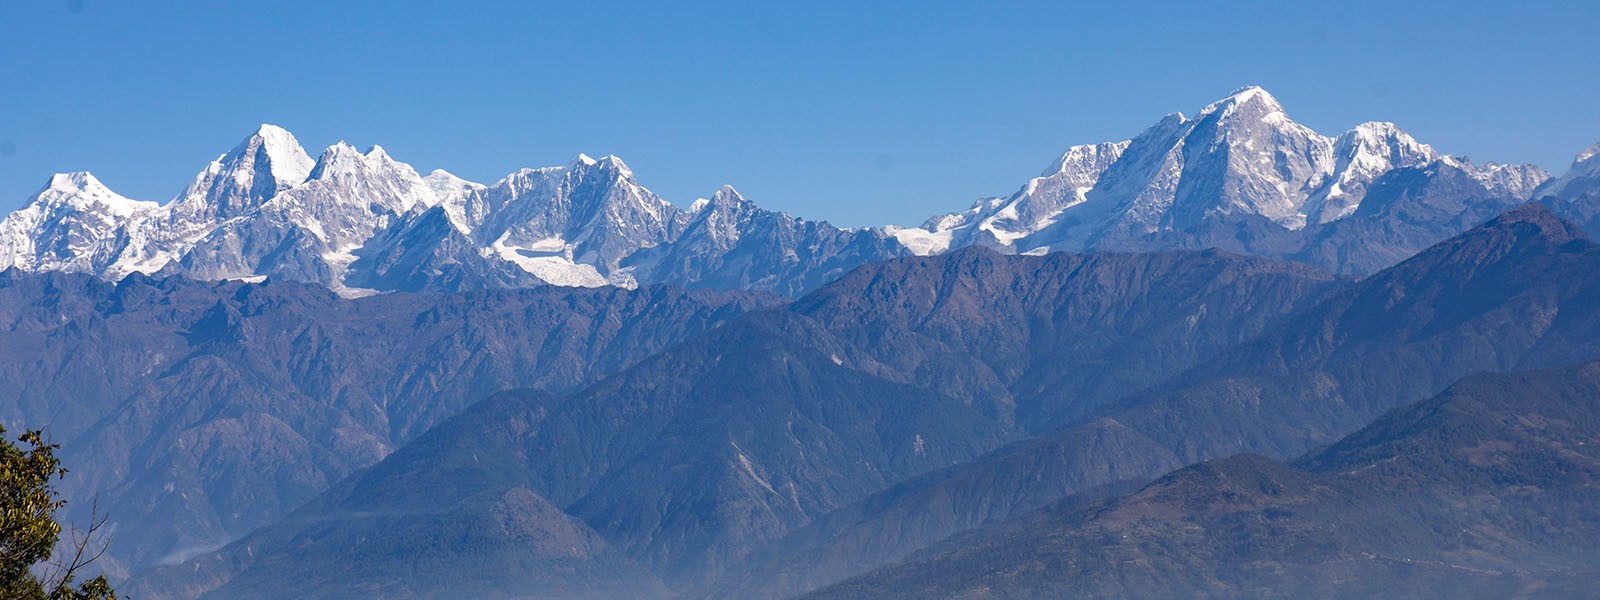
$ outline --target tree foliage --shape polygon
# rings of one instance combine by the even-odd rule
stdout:
[[[116,596],[102,575],[76,586],[72,583],[79,571],[99,555],[87,552],[92,537],[104,520],[95,520],[86,531],[73,534],[67,556],[53,557],[63,529],[55,519],[55,514],[65,503],[51,485],[52,479],[62,478],[66,472],[55,455],[58,446],[46,443],[41,430],[29,430],[18,438],[20,446],[4,438],[5,429],[0,425],[0,598],[20,600],[114,600]]]

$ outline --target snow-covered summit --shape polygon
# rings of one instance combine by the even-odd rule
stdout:
[[[1600,142],[1584,149],[1577,154],[1567,172],[1561,176],[1543,183],[1531,194],[1536,198],[1543,198],[1549,196],[1565,197],[1574,193],[1578,187],[1600,185]]]
[[[341,140],[330,146],[323,151],[308,174],[308,179],[325,179],[329,177],[354,174],[362,169],[367,163],[366,157],[354,146],[345,141]]]
[[[56,173],[51,176],[44,189],[66,192],[80,192],[91,188],[100,189],[106,189],[91,173],[84,171]]]
[[[1594,166],[1600,165],[1600,163],[1595,164],[1591,164],[1591,160],[1600,155],[1600,142],[1588,147],[1581,151],[1576,155],[1572,166],[1576,168],[1580,165],[1590,164]]]
[[[99,272],[114,254],[119,232],[125,223],[142,218],[160,208],[157,203],[132,200],[115,193],[87,171],[53,174],[42,189],[33,195],[23,207],[0,220],[0,270],[12,267],[28,270],[55,270],[73,272]]]
[[[313,165],[312,160],[294,136],[283,128],[269,124],[261,124],[251,138],[247,139],[244,145],[258,144],[270,161],[270,171],[276,180],[286,186],[291,186],[305,180]]]
[[[88,171],[53,174],[45,187],[30,200],[29,205],[54,206],[65,206],[77,211],[103,210],[107,213],[124,217],[148,212],[160,206],[154,202],[131,200],[112,191]]]
[[[1392,169],[1416,167],[1447,158],[1436,151],[1430,146],[1419,142],[1393,123],[1373,121],[1362,123],[1335,138],[1332,144],[1332,174],[1307,199],[1301,210],[1311,224],[1322,224],[1338,220],[1353,214],[1363,198],[1367,185]]]
[[[1473,164],[1443,155],[1388,122],[1367,122],[1336,136],[1325,136],[1293,120],[1279,101],[1262,87],[1250,86],[1203,106],[1192,118],[1173,112],[1129,141],[1110,144],[1075,146],[1009,198],[981,200],[966,212],[935,217],[919,228],[889,228],[889,232],[919,254],[979,243],[1014,252],[1139,247],[1146,240],[1183,235],[1221,221],[1261,219],[1288,233],[1344,219],[1354,214],[1372,183],[1392,171],[1446,161],[1467,171],[1485,185],[1506,196],[1527,197],[1529,181],[1541,181],[1538,169]]]
[[[1051,225],[1069,209],[1083,203],[1103,172],[1116,162],[1131,141],[1073,146],[1010,197],[982,199],[965,212],[934,216],[919,228],[888,227],[886,231],[904,244],[911,252],[921,255],[939,253],[951,248],[973,245],[1007,248],[1017,240]]]
[[[172,202],[172,209],[178,219],[188,224],[236,217],[261,205],[282,191],[302,183],[310,175],[315,163],[290,132],[274,125],[262,124],[235,147],[207,165],[188,187]]]
[[[1229,119],[1236,113],[1248,113],[1247,118],[1271,122],[1288,121],[1288,116],[1283,107],[1273,95],[1260,86],[1249,86],[1236,90],[1225,97],[1206,105],[1197,114],[1196,121],[1215,116],[1220,119]]]
[[[467,180],[443,169],[435,169],[423,178],[435,192],[444,193],[462,189],[479,189],[485,187],[483,184]]]
[[[439,204],[456,228],[464,233],[471,232],[473,222],[482,221],[482,193],[488,187],[483,184],[466,180],[442,169],[435,169],[422,179],[438,200]]]
[[[750,204],[732,185],[723,185],[715,192],[710,200],[711,205],[716,206],[736,206]]]

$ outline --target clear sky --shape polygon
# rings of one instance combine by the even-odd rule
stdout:
[[[21,0],[0,2],[0,210],[17,207],[56,171],[90,170],[123,196],[166,202],[206,164],[265,121],[293,131],[313,155],[341,138],[363,148],[376,143],[424,173],[438,167],[487,184],[520,167],[563,164],[579,153],[622,156],[645,185],[680,206],[730,183],[760,205],[844,225],[915,223],[932,214],[966,208],[977,197],[1009,194],[1071,145],[1130,138],[1168,112],[1190,112],[1244,84],[1265,85],[1301,123],[1331,134],[1367,120],[1390,120],[1443,151],[1479,160],[1537,163],[1559,174],[1581,148],[1600,140],[1600,66],[1595,38],[1600,11],[1594,2],[1083,2],[654,2],[259,2]]]

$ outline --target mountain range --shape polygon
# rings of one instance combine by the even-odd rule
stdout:
[[[425,176],[376,146],[364,152],[340,141],[313,159],[284,129],[266,124],[203,169],[179,195],[164,204],[124,199],[86,172],[59,174],[0,225],[0,267],[88,273],[113,281],[136,272],[209,280],[270,278],[316,283],[350,296],[391,291],[456,291],[497,288],[665,284],[688,288],[763,290],[798,297],[862,264],[908,255],[929,255],[978,244],[1007,253],[1170,250],[1210,248],[1313,264],[1336,273],[1370,274],[1536,196],[1550,175],[1531,165],[1478,164],[1441,153],[1389,123],[1365,123],[1331,138],[1295,122],[1266,90],[1251,86],[1204,107],[1194,117],[1172,114],[1129,140],[1072,147],[1011,196],[982,199],[965,211],[933,217],[920,227],[887,226],[847,229],[759,208],[729,186],[682,209],[647,190],[619,158],[580,156],[563,166],[520,170],[490,185],[466,181],[439,169]],[[1570,176],[1541,191],[1558,195]]]
[[[581,156],[564,166],[521,170],[488,187],[437,170],[425,177],[376,146],[364,152],[340,142],[312,160],[288,131],[265,124],[236,147],[208,165],[178,197],[163,205],[117,196],[87,172],[58,175],[24,207],[0,223],[0,265],[31,271],[83,272],[114,281],[133,273],[215,280],[268,278],[317,283],[353,297],[379,291],[458,291],[547,285],[590,287],[674,282],[682,287],[745,288],[793,293],[817,285],[859,263],[901,255],[900,246],[874,230],[849,231],[758,209],[729,187],[683,211],[644,189],[621,159]]]
[[[844,228],[761,209],[728,186],[683,208],[652,194],[617,157],[578,159],[481,185],[340,142],[313,159],[287,131],[264,124],[165,204],[124,199],[86,173],[61,174],[0,225],[0,424],[18,430],[44,425],[71,470],[61,482],[71,523],[104,506],[110,542],[100,564],[130,598],[668,598],[1160,596],[1423,595],[1580,597],[1599,576],[1581,540],[1600,534],[1592,503],[1600,319],[1600,145],[1581,152],[1565,175],[1447,156],[1383,122],[1327,137],[1293,121],[1266,90],[1246,87],[1190,115],[1172,114],[1129,141],[1073,147],[1016,192],[911,226]]]
[[[1407,597],[1581,597],[1592,594],[1599,559],[1590,536],[1600,522],[1593,501],[1600,479],[1600,363],[1590,362],[1560,370],[1486,374],[1466,378],[1433,398],[1391,413],[1333,444],[1284,464],[1250,453],[1209,461],[1168,474],[1139,491],[1100,502],[1066,500],[999,525],[942,543],[913,560],[807,595],[803,598],[1255,597],[1289,591],[1303,598]]]
[[[1211,351],[1231,346],[1334,288],[1331,278],[1309,267],[1209,252],[1137,255],[1027,257],[972,249],[936,257],[912,258],[866,266],[780,310],[754,311],[577,392],[555,396],[511,394],[472,407],[457,417],[449,435],[397,453],[285,518],[214,553],[158,573],[184,573],[184,587],[203,580],[214,598],[277,593],[338,598],[393,579],[395,552],[407,539],[436,539],[440,532],[366,521],[365,515],[407,514],[418,505],[444,506],[436,523],[458,524],[493,513],[483,503],[524,488],[557,508],[560,520],[574,519],[667,591],[702,584],[780,534],[899,480],[967,460],[1022,436],[1029,421],[1099,406],[1131,380],[1177,373]],[[481,573],[479,595],[511,594],[524,583],[506,581],[484,567],[530,560],[517,556],[551,549],[492,539],[480,542],[495,553],[439,556],[441,563],[405,563],[432,573]],[[1070,378],[1085,382],[1081,395],[1037,394],[1038,381],[1059,378],[1061,364],[1086,362],[1096,356],[1129,357]],[[456,578],[416,578],[384,595],[446,595]],[[374,570],[339,569],[317,579],[303,575],[335,555],[350,557]],[[581,588],[520,588],[534,595],[582,594]],[[485,448],[475,442],[487,431],[503,444]],[[1183,311],[1195,318],[1174,324],[1161,317]],[[466,465],[438,447],[472,453]],[[419,479],[459,482],[446,488],[414,483]],[[1211,310],[1248,304],[1255,310]]]
[[[1005,522],[1076,494],[1104,497],[1197,461],[1248,451],[1284,459],[1353,432],[1385,412],[1434,395],[1457,379],[1486,370],[1557,365],[1600,356],[1600,246],[1540,206],[1520,208],[1360,282],[1337,281],[1304,266],[1206,251],[1163,254],[1008,256],[981,249],[869,265],[779,310],[754,311],[580,390],[563,394],[508,393],[478,405],[285,517],[220,549],[139,577],[134,588],[158,597],[339,597],[379,590],[385,596],[438,597],[471,580],[473,594],[545,597],[787,597],[895,562],[964,531]],[[546,578],[553,573],[615,573],[632,587],[597,589],[592,577]],[[421,540],[452,540],[454,550],[417,556]],[[504,576],[505,565],[532,565],[540,580]],[[1089,358],[1148,357],[1090,363]]]
[[[588,383],[777,298],[757,294],[692,292],[654,286],[634,290],[569,288],[485,291],[450,295],[387,294],[355,300],[341,298],[318,286],[291,282],[217,283],[136,275],[113,284],[83,274],[8,272],[0,273],[0,390],[5,424],[44,423],[74,467],[61,486],[65,494],[119,507],[107,523],[111,544],[101,564],[118,574],[223,544],[276,518],[360,468],[367,467],[475,401],[505,388],[566,390]],[[87,501],[71,503],[66,514],[81,523],[93,506]]]
[[[917,549],[968,529],[999,522],[1067,496],[1141,482],[1183,465],[1247,451],[1283,460],[1336,440],[1394,408],[1426,399],[1460,378],[1484,371],[1556,367],[1600,356],[1600,246],[1540,206],[1529,205],[1438,245],[1403,263],[1348,286],[1245,343],[1216,354],[1188,370],[1138,390],[1060,427],[962,464],[898,484],[817,521],[752,556],[708,594],[713,597],[787,597],[820,584],[904,559]]]

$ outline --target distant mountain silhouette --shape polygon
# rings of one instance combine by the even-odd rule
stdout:
[[[73,519],[85,520],[93,499],[117,509],[107,524],[117,532],[102,566],[133,570],[223,544],[281,516],[356,470],[369,466],[439,422],[488,395],[513,386],[565,391],[615,371],[743,312],[775,301],[766,295],[688,292],[667,288],[502,290],[453,295],[396,294],[345,300],[318,286],[281,282],[255,284],[130,277],[114,285],[83,275],[0,272],[0,418],[11,424],[45,424],[73,469],[62,483]]]
[[[834,586],[804,598],[1275,597],[1319,598],[1402,597],[1507,598],[1588,598],[1600,576],[1600,551],[1592,541],[1600,534],[1600,514],[1594,502],[1600,483],[1600,361],[1565,369],[1472,376],[1436,397],[1393,412],[1327,448],[1310,453],[1287,466],[1256,455],[1238,455],[1183,468],[1136,492],[1089,508],[1059,504],[941,544],[915,560]]]

